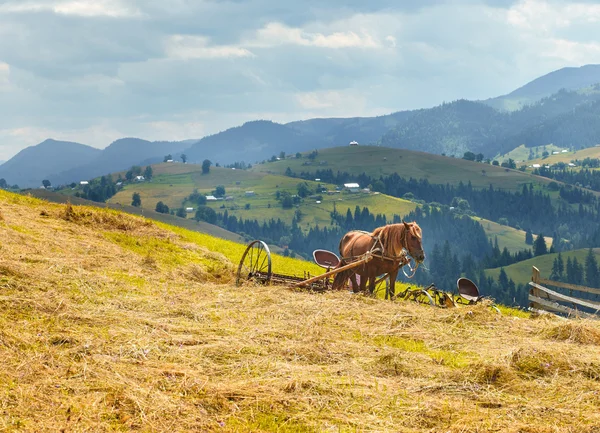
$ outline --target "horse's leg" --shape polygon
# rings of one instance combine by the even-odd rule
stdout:
[[[389,282],[390,280],[389,289],[389,294],[391,300],[395,295],[395,287],[396,279],[398,274],[399,268],[395,268],[397,269],[389,273]]]
[[[371,295],[373,295],[375,291],[375,282],[376,278],[375,275],[370,275],[369,278],[369,288]]]
[[[352,289],[353,292],[356,293],[359,291],[359,285],[356,277],[357,273],[353,272],[350,278]]]
[[[367,289],[366,288],[368,278],[367,275],[361,275],[360,282],[360,288],[361,292],[365,293]]]

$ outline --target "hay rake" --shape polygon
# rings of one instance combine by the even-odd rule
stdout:
[[[364,254],[345,266],[340,266],[340,258],[331,251],[319,249],[312,252],[315,263],[326,270],[322,275],[312,276],[306,270],[302,276],[284,274],[273,272],[270,248],[264,241],[256,240],[249,243],[241,258],[236,275],[236,285],[240,286],[249,280],[259,284],[271,284],[301,287],[316,291],[326,291],[332,287],[333,279],[337,273],[363,265],[379,255],[372,252]],[[440,290],[433,283],[426,288],[410,287],[394,295],[391,299],[402,299],[444,308],[475,304],[482,299],[476,285],[470,280],[466,278],[459,278],[457,282],[458,293],[450,293]],[[383,290],[388,294],[389,280],[388,273],[377,278],[375,292]],[[401,262],[400,267],[406,264]]]

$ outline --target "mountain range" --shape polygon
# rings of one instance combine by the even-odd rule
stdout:
[[[265,120],[253,121],[198,140],[152,142],[135,138],[121,138],[102,150],[77,143],[48,140],[23,150],[0,167],[0,178],[23,187],[38,187],[44,178],[56,185],[87,179],[126,169],[132,166],[160,162],[168,153],[176,158],[184,152],[190,162],[200,162],[206,159],[223,164],[239,161],[254,162],[264,160],[284,152],[288,154],[347,144],[354,140],[362,144],[371,144],[420,150],[432,153],[461,156],[466,151],[481,153],[488,157],[505,153],[523,144],[530,147],[552,143],[558,146],[584,149],[600,142],[600,65],[587,65],[579,68],[564,68],[538,78],[506,95],[482,101],[459,100],[432,108],[398,112],[376,117],[334,118],[312,119],[281,124]]]
[[[114,142],[102,150],[78,143],[53,140],[49,139],[35,146],[28,147],[0,166],[0,178],[4,178],[10,185],[17,184],[22,188],[31,187],[39,187],[44,179],[49,180],[52,185],[64,184],[86,180],[112,172],[124,170],[138,164],[149,164],[161,162],[166,154],[171,153],[175,154],[189,146],[189,142],[152,142],[135,138],[123,138]]]

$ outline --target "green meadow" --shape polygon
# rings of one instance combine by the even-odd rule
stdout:
[[[558,252],[554,254],[548,254],[536,257],[503,268],[508,277],[513,279],[517,283],[523,284],[531,281],[532,271],[532,267],[535,266],[539,269],[543,278],[550,278],[554,259],[558,256]],[[588,253],[588,249],[580,249],[561,253],[561,254],[566,265],[567,258],[576,258],[581,265],[585,264],[585,259]],[[500,272],[500,268],[486,270],[487,275],[497,279]],[[597,260],[600,260],[600,248],[596,248],[592,250],[596,256]]]
[[[512,253],[525,249],[529,249],[533,246],[525,244],[525,231],[516,229],[511,227],[499,224],[489,220],[475,217],[474,219],[478,221],[481,224],[489,239],[493,241],[496,236],[501,249],[505,247]],[[552,238],[545,236],[546,244],[549,248],[552,243]]]
[[[298,206],[291,209],[283,209],[276,197],[278,191],[296,194],[298,184],[305,181],[295,178],[245,170],[236,170],[220,167],[211,167],[209,174],[202,174],[200,165],[169,163],[164,163],[153,166],[154,174],[152,181],[128,185],[109,200],[110,203],[130,204],[133,192],[139,192],[143,208],[154,210],[160,200],[171,208],[181,207],[185,200],[195,189],[206,195],[211,195],[218,185],[224,186],[228,200],[222,200],[206,203],[219,213],[227,210],[229,214],[245,219],[267,220],[273,218],[291,223],[297,210],[302,213],[301,226],[307,228],[317,225],[323,226],[331,223],[330,213],[335,209],[344,215],[349,208],[353,213],[356,206],[369,208],[370,212],[384,214],[390,219],[395,215],[403,216],[415,209],[417,205],[410,201],[375,193],[352,193],[345,191],[331,194],[321,193],[321,200],[306,197]],[[310,189],[315,191],[319,183],[329,191],[335,191],[335,185],[312,181],[306,181]],[[185,207],[197,207],[193,203],[186,202]],[[193,213],[188,216],[193,217]]]

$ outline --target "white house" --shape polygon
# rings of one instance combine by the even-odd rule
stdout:
[[[532,167],[535,168],[541,168],[541,165],[539,164],[533,164]]]
[[[561,153],[568,153],[568,150],[564,149],[566,150],[562,150]]]
[[[568,166],[571,167],[576,167],[576,164],[574,163],[568,163]]]
[[[135,177],[135,181],[140,182],[145,180],[144,176],[139,175]]]
[[[359,192],[360,188],[360,185],[357,183],[347,183],[343,185],[345,186],[344,187],[353,193],[358,192]]]
[[[87,181],[80,181],[80,185],[87,185],[90,183]]]
[[[557,151],[553,151],[552,154],[555,155],[559,154],[561,152]]]
[[[348,144],[351,146],[358,146],[359,143],[355,141],[352,141]]]
[[[207,197],[206,195],[206,200],[209,201],[217,201],[217,198],[216,197],[212,195],[208,195]]]
[[[186,207],[186,212],[189,213],[193,212],[194,210],[194,208],[192,207]]]

